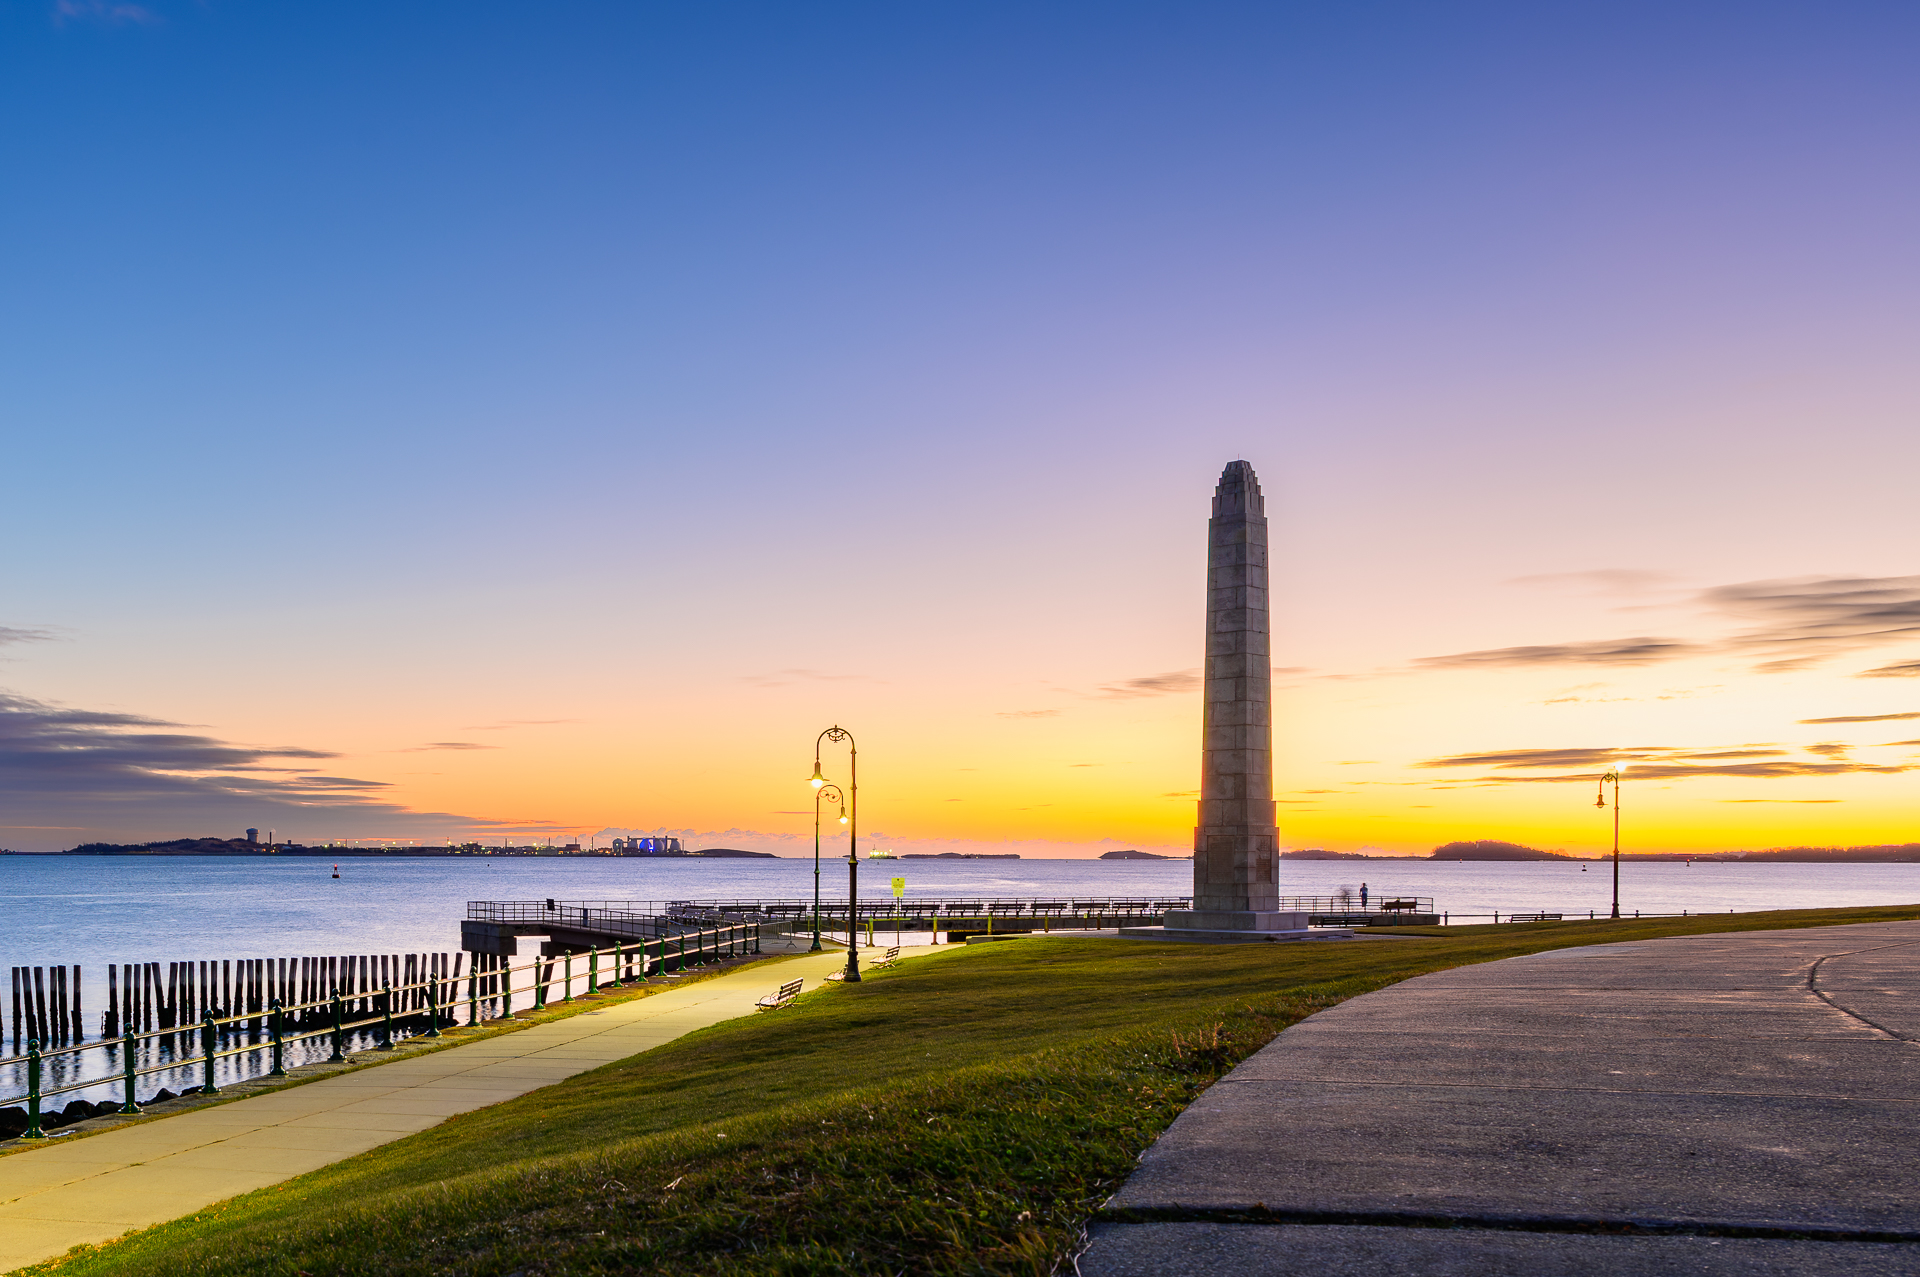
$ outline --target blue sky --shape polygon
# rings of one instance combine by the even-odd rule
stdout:
[[[1428,656],[1647,632],[1616,608],[1679,607],[1727,584],[1834,577],[1901,580],[1913,572],[1916,14],[1906,5],[0,4],[0,624],[47,637],[8,645],[0,686],[38,703],[185,724],[212,740],[317,751],[380,798],[317,808],[306,833],[492,826],[778,829],[787,737],[867,714],[894,762],[900,837],[1178,840],[1195,752],[1192,697],[1124,698],[1127,720],[1000,717],[1197,664],[1197,512],[1225,460],[1251,459],[1276,505],[1279,660],[1323,675],[1288,710],[1302,726],[1282,747],[1303,778],[1351,755],[1345,725],[1413,768],[1420,759],[1634,741],[1692,745],[1848,711],[1906,711],[1837,669],[1830,688],[1714,666],[1684,680],[1698,720],[1534,722],[1521,681],[1389,694],[1353,689]],[[131,797],[111,827],[198,833],[196,823],[268,824],[217,771],[196,772],[190,815],[150,813]],[[1393,819],[1394,844],[1580,830],[1492,806]],[[0,832],[17,845],[105,827],[97,808],[68,804]],[[1902,773],[1874,773],[1857,837],[1895,835]],[[422,745],[473,727],[534,726],[418,769]],[[1625,571],[1656,598],[1510,583]],[[993,790],[955,800],[944,792],[969,757],[1004,768]],[[1300,835],[1365,843],[1359,805]],[[1703,640],[1724,617],[1645,618]],[[1100,764],[1107,784],[1047,769]]]

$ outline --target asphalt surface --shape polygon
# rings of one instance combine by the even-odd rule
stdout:
[[[1349,1001],[1298,1024],[1221,1080],[1175,1121],[1104,1210],[1080,1266],[1081,1277],[1198,1277],[1203,1274],[1773,1274],[1920,1274],[1920,922],[1688,937],[1561,950],[1431,974]]]

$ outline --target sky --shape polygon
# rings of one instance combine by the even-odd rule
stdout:
[[[216,0],[0,0],[0,844],[21,850],[271,829],[295,840],[597,837],[677,831],[696,844],[811,852],[813,740],[836,723],[856,735],[862,845],[1074,855],[1190,848],[1197,782],[1206,519],[1211,488],[1228,460],[1254,464],[1272,519],[1276,790],[1283,846],[1415,855],[1457,838],[1499,838],[1591,856],[1611,846],[1593,777],[1624,761],[1626,849],[1656,852],[1915,841],[1920,781],[1919,430],[1920,12],[1898,3],[859,3],[271,4]]]

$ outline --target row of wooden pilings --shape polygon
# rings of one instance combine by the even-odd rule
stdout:
[[[465,954],[440,952],[108,964],[106,1006],[101,1016],[100,1037],[114,1039],[125,1033],[193,1027],[204,1014],[261,1016],[261,1023],[247,1023],[245,1031],[260,1031],[274,999],[288,1006],[325,1001],[336,988],[345,999],[348,1019],[375,1015],[382,983],[398,986],[476,978],[481,971],[463,971]],[[81,966],[12,967],[12,1020],[5,1030],[17,1054],[26,1039],[52,1045],[85,1041]],[[426,988],[399,989],[392,1012],[398,1017],[426,1010]],[[289,1014],[288,1032],[331,1022],[331,1012],[323,1007]],[[443,1006],[455,992],[451,989],[440,1000]]]

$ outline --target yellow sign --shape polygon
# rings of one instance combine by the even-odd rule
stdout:
[[[893,877],[891,880],[893,893],[896,898],[904,897],[905,881],[903,877]]]

